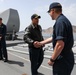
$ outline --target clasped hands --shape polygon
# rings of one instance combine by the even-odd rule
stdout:
[[[36,41],[33,43],[34,47],[39,48],[44,46],[45,45],[41,42]],[[53,66],[54,62],[51,62],[49,59],[48,64],[51,66]]]
[[[45,46],[40,42],[36,41],[33,43],[34,47],[39,48]]]

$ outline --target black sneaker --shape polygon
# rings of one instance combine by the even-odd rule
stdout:
[[[4,59],[4,62],[8,62],[8,60],[6,59]]]

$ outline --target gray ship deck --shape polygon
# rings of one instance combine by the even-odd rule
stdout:
[[[5,63],[2,61],[0,61],[0,75],[23,75],[23,74],[27,75],[31,75],[30,66],[29,55],[28,50],[28,46],[26,43],[25,45],[23,41],[19,41],[15,40],[17,41],[7,41],[8,58],[10,60],[6,63]],[[44,61],[43,62],[40,68],[39,67],[39,72],[43,74],[41,75],[52,75],[52,67],[47,64],[47,62],[51,56],[52,52],[53,53],[52,49],[52,45],[51,44],[47,44],[44,49],[45,49]],[[74,68],[72,72],[72,75],[75,75],[76,73],[76,43],[75,41],[73,49],[75,58],[75,64]]]

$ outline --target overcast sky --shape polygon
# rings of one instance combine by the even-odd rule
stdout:
[[[3,12],[3,11],[8,9],[11,8],[18,10],[19,15],[20,19],[20,31],[24,30],[31,22],[31,19],[30,18],[32,14],[36,13],[41,16],[40,22],[39,23],[42,27],[44,29],[51,27],[53,27],[55,21],[52,21],[52,20],[47,12],[48,9],[50,4],[53,2],[58,2],[62,4],[63,10],[63,14],[67,16],[67,18],[71,21],[72,25],[76,25],[76,0],[0,0],[0,13]]]

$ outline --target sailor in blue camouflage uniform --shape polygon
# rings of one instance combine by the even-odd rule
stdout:
[[[6,24],[5,26],[2,22],[2,18],[0,18],[0,60],[4,60],[4,62],[7,62],[8,60],[7,52],[6,45],[5,37],[6,33]]]

